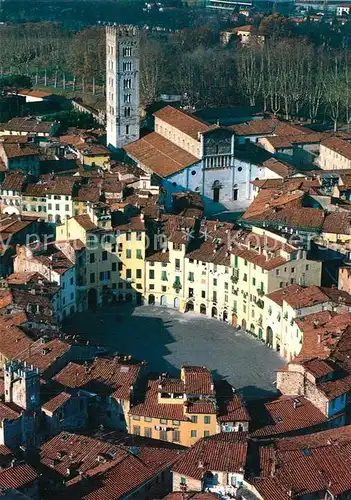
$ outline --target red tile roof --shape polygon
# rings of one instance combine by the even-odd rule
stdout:
[[[136,384],[138,378],[143,365],[140,363],[133,363],[101,358],[97,358],[92,364],[84,366],[71,362],[54,377],[54,380],[63,387],[70,388],[79,388],[92,392],[109,394],[116,399],[124,399],[129,400],[131,393],[131,387]]]
[[[82,214],[83,215],[74,216],[73,218],[81,227],[87,231],[89,231],[97,229],[97,227],[91,220],[89,216],[90,215],[86,215]]]
[[[0,401],[0,421],[7,420],[15,420],[20,417],[20,412],[12,408],[8,405],[7,404]]]
[[[20,157],[35,156],[39,156],[40,153],[38,148],[28,144],[20,143],[15,144],[13,143],[9,143],[5,142],[0,145],[0,148],[4,151],[5,155],[8,159],[12,159]]]
[[[198,162],[199,159],[173,143],[156,132],[153,132],[140,139],[124,147],[126,151],[134,160],[162,177],[167,177],[185,168]]]
[[[297,497],[312,494],[323,494],[328,491],[335,496],[351,492],[351,476],[349,472],[351,464],[351,429],[349,425],[338,429],[324,431],[313,434],[277,440],[270,453],[271,465],[265,473],[269,477],[273,471],[273,477],[278,483],[282,490],[291,491]],[[288,498],[277,496],[269,496],[266,498]],[[272,492],[277,492],[277,482]],[[269,490],[266,484],[265,492]]]
[[[168,105],[165,107],[154,113],[155,117],[160,119],[165,122],[193,138],[199,141],[199,134],[206,132],[210,130],[211,126],[202,121],[193,115],[192,115]]]
[[[188,419],[184,414],[183,400],[179,400],[179,404],[174,404],[158,403],[159,385],[159,380],[149,380],[145,395],[144,400],[132,407],[129,412],[130,415],[134,415],[154,418],[186,421]]]
[[[53,413],[58,409],[64,405],[71,397],[71,395],[65,392],[61,392],[61,393],[54,397],[48,401],[43,405],[42,406],[42,410],[52,413]]]
[[[338,153],[344,157],[350,160],[351,160],[351,145],[349,142],[338,137],[330,137],[322,141],[321,145]]]
[[[42,445],[40,455],[42,464],[54,469],[57,473],[63,476],[69,476],[68,471],[76,477],[66,482],[68,496],[72,498],[81,498],[92,500],[114,500],[122,497],[133,490],[139,487],[159,473],[170,466],[179,455],[175,450],[147,448],[134,448],[132,454],[127,448],[81,435],[63,432]],[[89,481],[81,481],[83,472]]]
[[[322,412],[303,396],[283,396],[273,401],[263,404],[257,404],[253,406],[253,411],[252,418],[255,420],[256,415],[256,429],[250,435],[256,438],[259,438],[283,434],[308,428],[324,423],[327,419]]]
[[[30,486],[28,485],[39,478],[36,472],[33,468],[26,464],[19,464],[13,466],[6,469],[0,470],[0,488],[11,489],[19,489]]]
[[[173,472],[193,478],[200,481],[206,471],[227,472],[243,472],[246,462],[248,444],[247,443],[247,435],[244,433],[235,432],[231,433],[223,433],[207,438],[201,439],[181,456],[172,468]]]
[[[329,297],[324,293],[320,287],[315,286],[311,286],[305,287],[295,284],[293,284],[285,288],[277,290],[267,295],[267,297],[275,302],[282,307],[284,301],[292,307],[292,308],[297,309],[308,307],[310,307],[317,304],[321,304],[329,302]]]

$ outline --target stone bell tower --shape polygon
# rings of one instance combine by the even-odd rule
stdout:
[[[140,77],[139,70],[139,30],[135,27],[127,25],[114,25],[106,27],[106,106],[107,128],[107,145],[114,149],[120,148],[138,139],[140,131],[140,111],[139,82]]]

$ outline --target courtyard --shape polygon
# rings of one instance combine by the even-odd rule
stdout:
[[[140,360],[146,359],[150,371],[166,372],[176,375],[181,365],[203,365],[211,369],[215,378],[223,378],[240,390],[247,399],[275,394],[275,371],[285,364],[284,360],[276,353],[256,339],[224,322],[191,313],[182,314],[175,310],[163,307],[151,306],[134,307],[127,305],[122,306],[111,306],[78,314],[68,319],[63,329],[68,333],[77,334],[83,339],[105,346],[111,354],[117,352],[124,355],[131,355]]]

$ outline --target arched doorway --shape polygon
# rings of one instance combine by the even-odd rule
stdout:
[[[131,293],[127,293],[126,296],[126,302],[132,302],[132,298],[133,298]]]
[[[224,311],[223,312],[223,316],[222,314],[223,321],[227,322],[228,318],[228,314],[226,310]]]
[[[94,288],[93,288],[89,290],[88,295],[88,308],[91,309],[96,309],[97,305],[97,290]]]
[[[201,304],[200,307],[200,314],[202,314],[206,315],[206,306],[203,304]]]
[[[177,296],[174,300],[174,308],[179,309],[180,305],[180,301],[178,297]]]
[[[213,192],[213,201],[217,203],[218,201],[219,203],[220,195],[220,184],[218,180],[215,180],[212,186]]]
[[[269,325],[266,330],[266,343],[270,345],[273,345],[273,331],[271,327]]]
[[[194,311],[194,305],[192,301],[188,301],[190,302],[187,302],[186,307],[186,312],[190,311]]]
[[[161,296],[160,302],[161,306],[167,306],[167,297],[165,296]]]
[[[255,334],[255,326],[256,325],[252,324],[250,326],[250,332],[253,334]]]
[[[150,294],[148,298],[148,304],[150,305],[154,305],[155,303],[155,296],[152,294]]]
[[[246,331],[247,327],[246,321],[244,318],[242,321],[242,330]]]
[[[212,308],[211,315],[212,318],[217,318],[217,308],[213,306]]]

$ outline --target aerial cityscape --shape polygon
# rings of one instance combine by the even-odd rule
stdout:
[[[332,0],[166,0],[152,4],[136,0],[86,2],[0,0],[0,499],[169,500],[345,500],[351,498],[351,1]]]

